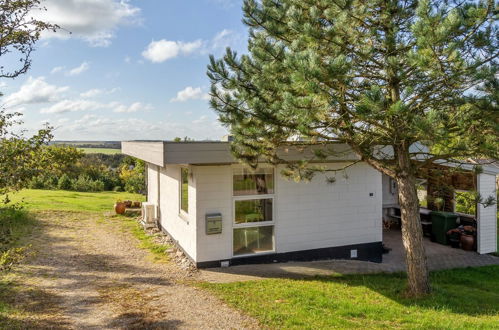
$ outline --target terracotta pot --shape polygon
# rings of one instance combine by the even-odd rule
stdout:
[[[473,235],[470,235],[462,234],[460,240],[461,246],[463,250],[472,251],[473,251],[474,243],[475,239]]]
[[[141,206],[141,202],[135,201],[134,201],[132,205],[133,208],[140,208]]]
[[[117,202],[114,206],[114,207],[116,214],[124,214],[126,209],[126,204],[123,202]]]
[[[125,205],[125,207],[130,208],[132,205],[132,201],[130,200],[126,200],[123,202]]]

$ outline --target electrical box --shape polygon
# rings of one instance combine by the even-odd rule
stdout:
[[[219,213],[214,213],[212,214],[206,214],[205,218],[206,226],[206,234],[209,235],[214,234],[218,234],[222,233],[222,215]]]

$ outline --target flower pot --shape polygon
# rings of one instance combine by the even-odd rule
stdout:
[[[124,214],[126,209],[126,204],[123,202],[117,202],[114,206],[114,207],[116,214]]]
[[[470,235],[462,234],[460,240],[461,246],[463,250],[469,251],[473,251],[475,239],[473,235]]]
[[[130,200],[126,200],[122,203],[124,203],[126,208],[131,208],[132,206],[132,201]]]
[[[132,205],[133,208],[140,208],[141,206],[141,202],[137,201],[134,201]]]

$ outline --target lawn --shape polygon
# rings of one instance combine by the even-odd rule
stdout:
[[[443,329],[455,328],[466,329],[499,329],[499,265],[486,267],[442,271],[431,273],[433,294],[421,299],[415,300],[404,298],[405,276],[398,274],[355,275],[322,277],[306,280],[274,279],[224,284],[200,284],[205,288],[214,293],[229,304],[255,317],[264,325],[274,328],[324,329],[329,328],[420,328]]]
[[[77,149],[83,151],[88,154],[93,153],[114,154],[118,154],[122,152],[121,151],[120,149],[108,148],[79,148]]]
[[[14,202],[22,202],[25,207],[30,210],[55,210],[78,211],[91,211],[95,212],[112,211],[114,203],[118,200],[128,200],[144,201],[144,196],[137,194],[122,192],[103,192],[87,193],[70,191],[54,190],[36,190],[26,189],[10,196]]]

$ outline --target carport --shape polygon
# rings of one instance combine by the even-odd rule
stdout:
[[[420,199],[420,215],[423,228],[427,237],[431,237],[431,211],[438,211],[454,212],[457,216],[456,226],[463,225],[473,226],[476,230],[475,250],[480,254],[492,253],[497,251],[497,205],[496,201],[497,185],[497,176],[499,169],[493,162],[469,162],[463,163],[445,163],[435,164],[430,168],[422,169],[418,175],[418,195]],[[383,239],[385,246],[393,250],[399,248],[398,244],[394,244],[394,237],[401,236],[396,234],[397,228],[396,224],[400,218],[397,189],[390,178],[383,176],[383,217],[385,228],[383,236],[389,235],[391,239]],[[476,201],[472,192],[477,192],[480,198]]]

